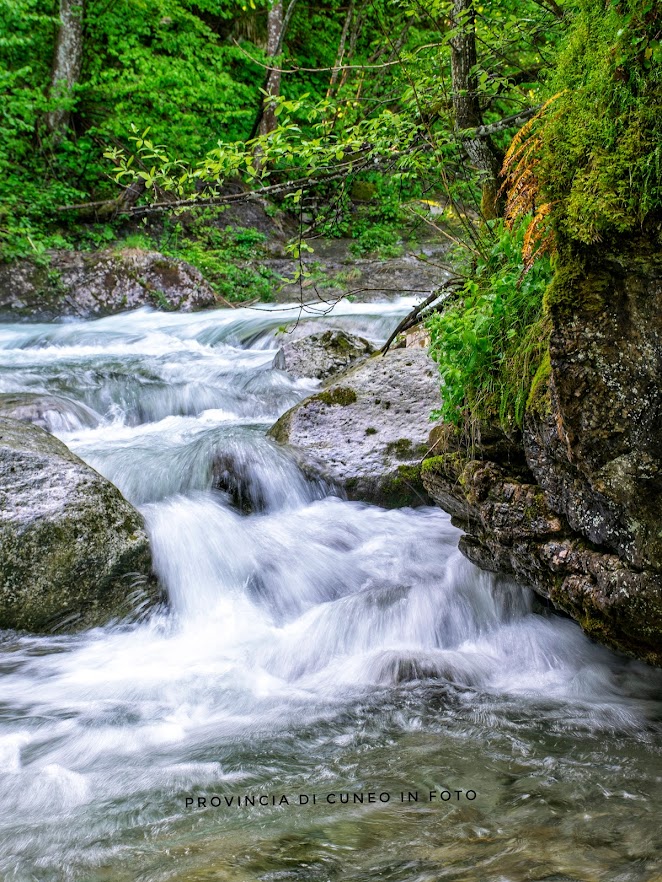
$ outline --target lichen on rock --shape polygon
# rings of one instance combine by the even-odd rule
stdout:
[[[294,377],[309,377],[321,380],[326,380],[346,369],[359,360],[364,359],[375,352],[374,346],[364,338],[349,334],[341,330],[330,329],[319,333],[310,334],[300,338],[284,342],[281,348],[282,358],[282,369]]]
[[[46,321],[64,317],[95,318],[145,306],[165,311],[176,310],[185,312],[217,306],[215,294],[198,269],[184,261],[141,249],[108,249],[97,252],[54,251],[49,254],[44,263],[25,260],[0,265],[0,314],[12,320],[19,319]]]

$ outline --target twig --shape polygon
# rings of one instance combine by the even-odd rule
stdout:
[[[316,73],[335,72],[350,70],[374,70],[393,66],[400,63],[400,59],[377,64],[361,64],[351,65],[349,64],[330,67],[312,68],[305,67],[285,68],[278,68],[260,61],[251,55],[235,40],[233,40],[236,47],[248,58],[255,64],[267,70],[277,72],[283,74],[290,74],[302,72],[311,73]],[[413,56],[426,49],[438,47],[444,45],[442,42],[435,42],[417,47],[411,54]]]
[[[493,123],[484,125],[468,131],[471,137],[478,138],[485,138],[509,128],[520,126],[541,110],[542,104],[539,104],[497,121]]]
[[[398,325],[387,340],[381,350],[381,354],[384,356],[397,336],[407,330],[419,323],[423,319],[422,312],[436,300],[446,291],[452,291],[459,287],[462,281],[459,277],[453,276],[434,291],[410,312]],[[449,297],[445,297],[442,302],[444,304]]]

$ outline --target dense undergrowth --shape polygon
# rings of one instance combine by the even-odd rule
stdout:
[[[138,248],[157,251],[167,256],[186,261],[199,269],[220,299],[229,302],[240,302],[258,300],[269,302],[274,299],[274,292],[281,280],[261,263],[265,255],[266,235],[256,229],[229,225],[222,226],[222,216],[218,217],[216,212],[206,210],[194,221],[186,225],[178,222],[166,222],[158,232],[136,232],[121,238],[117,243],[118,248]]]
[[[530,219],[526,218],[510,231],[502,221],[494,222],[483,233],[484,249],[466,281],[444,312],[433,315],[427,324],[431,339],[430,352],[439,366],[442,383],[442,408],[434,415],[470,431],[473,423],[496,417],[508,431],[521,425],[532,381],[546,354],[549,327],[543,311],[543,296],[552,276],[549,256],[542,256],[527,273],[522,255],[523,238]]]

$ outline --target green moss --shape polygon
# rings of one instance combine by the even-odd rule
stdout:
[[[660,209],[662,194],[662,48],[659,41],[662,9],[648,0],[622,0],[606,3],[581,0],[550,85],[553,93],[561,93],[552,106],[543,130],[544,145],[538,169],[547,199],[555,205],[554,218],[557,233],[568,240],[590,244],[639,228],[649,214]]]
[[[337,405],[342,406],[347,406],[356,402],[357,398],[356,392],[350,387],[339,386],[320,393],[314,396],[314,400],[319,401],[329,406]]]
[[[431,475],[435,474],[442,475],[462,484],[466,483],[465,471],[468,461],[467,456],[460,452],[456,451],[442,454],[423,460],[421,467],[421,473]]]
[[[413,504],[420,504],[427,499],[427,493],[422,482],[420,464],[406,465],[399,465],[395,473],[388,476],[381,482],[378,496],[376,500],[377,504],[390,508],[395,508],[409,506]]]
[[[433,473],[439,471],[444,458],[443,454],[425,459],[421,465],[421,474]]]
[[[421,470],[420,464],[416,464],[414,465],[399,465],[397,471],[399,481],[416,481],[420,480]]]
[[[368,202],[375,198],[376,192],[376,188],[375,184],[363,181],[354,181],[351,188],[351,198],[356,201]]]
[[[367,427],[365,430],[365,434],[368,435],[373,435],[377,434],[378,430],[376,428],[372,427]]]
[[[271,428],[268,433],[277,442],[285,444],[289,442],[291,427],[292,409],[281,416]]]
[[[603,308],[613,292],[613,278],[606,268],[602,270],[591,265],[583,247],[570,247],[566,242],[561,249],[555,267],[555,273],[543,299],[543,306],[546,313],[560,319],[564,313],[575,313],[578,308],[587,311],[594,311]]]
[[[551,363],[549,351],[547,351],[535,374],[531,384],[526,406],[526,411],[543,416],[551,413],[551,404],[549,392],[549,380],[551,376]]]
[[[402,438],[387,444],[385,450],[387,454],[393,455],[399,459],[406,460],[423,457],[427,451],[427,446],[425,443],[414,445],[410,439],[406,438]]]

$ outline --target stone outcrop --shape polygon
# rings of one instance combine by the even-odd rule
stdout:
[[[50,253],[48,263],[40,264],[26,260],[0,265],[0,318],[47,321],[62,317],[92,318],[105,316],[144,306],[167,311],[174,310],[187,312],[217,306],[217,301],[213,291],[198,269],[187,263],[155,252],[138,249],[108,250],[96,252],[57,251]]]
[[[430,499],[421,482],[420,463],[428,448],[431,412],[440,406],[438,371],[423,349],[390,350],[385,356],[375,355],[339,377],[320,392],[305,399],[281,417],[270,431],[272,437],[293,447],[303,468],[307,471],[342,489],[349,499],[366,501],[387,507],[430,504]]]
[[[356,362],[374,353],[374,346],[367,340],[340,330],[329,330],[312,334],[286,342],[281,346],[275,366],[298,378],[307,377],[325,380],[347,369]]]
[[[558,272],[549,300],[552,323],[549,364],[540,371],[527,408],[521,436],[509,439],[492,426],[471,449],[450,428],[435,435],[436,449],[423,466],[423,481],[430,494],[467,532],[460,545],[470,560],[487,569],[513,574],[577,620],[588,633],[605,644],[662,666],[662,280],[662,251],[654,239],[631,243],[618,253],[583,254]]]
[[[72,453],[64,444],[37,426],[0,417],[0,628],[16,628],[34,632],[75,631],[136,615],[159,598],[158,586],[151,574],[151,555],[142,517],[109,482]]]

